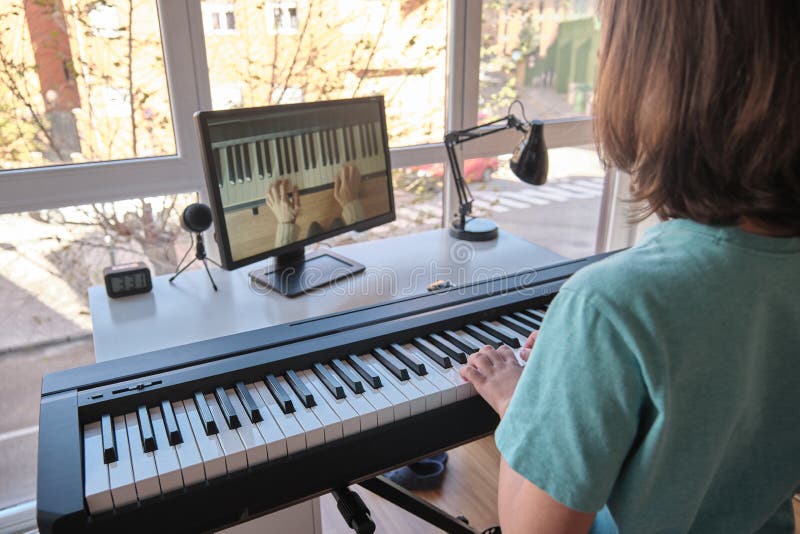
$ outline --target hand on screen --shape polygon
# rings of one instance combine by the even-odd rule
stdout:
[[[354,200],[358,200],[359,196],[361,181],[361,176],[357,167],[350,165],[345,165],[335,178],[334,185],[334,197],[338,204],[343,207]]]
[[[300,196],[297,186],[291,186],[288,180],[277,180],[269,187],[266,197],[266,203],[274,215],[279,223],[294,223],[299,212],[300,208]]]

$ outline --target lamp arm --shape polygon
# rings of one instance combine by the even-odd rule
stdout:
[[[466,129],[453,131],[446,134],[444,142],[459,201],[459,223],[463,229],[467,216],[471,214],[473,197],[463,176],[455,149],[456,145],[475,139],[513,128],[523,132],[527,132],[527,124],[520,121],[515,115],[510,114],[505,117]],[[506,123],[499,127],[488,129],[487,128],[502,123]]]

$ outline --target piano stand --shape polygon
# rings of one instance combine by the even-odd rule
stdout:
[[[470,527],[465,519],[452,516],[443,510],[420,498],[393,482],[382,476],[378,476],[358,483],[364,488],[429,523],[450,534],[477,534],[476,530]],[[342,488],[332,492],[337,502],[337,506],[348,525],[359,534],[372,534],[375,530],[375,525],[370,516],[370,512],[359,496],[347,488]]]

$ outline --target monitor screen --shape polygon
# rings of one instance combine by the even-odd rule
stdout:
[[[218,111],[199,112],[195,115],[203,154],[207,187],[223,266],[232,269],[269,257],[294,252],[307,245],[350,230],[363,230],[394,220],[394,206],[383,96],[364,98]]]

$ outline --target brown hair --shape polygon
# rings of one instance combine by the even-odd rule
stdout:
[[[745,217],[792,234],[800,234],[800,3],[796,0],[604,0],[600,9],[603,31],[596,94],[596,136],[603,161],[634,175],[632,190],[635,201],[645,201],[640,218],[656,212],[661,218],[687,218],[706,224],[733,225]]]

